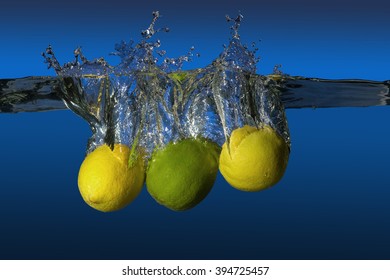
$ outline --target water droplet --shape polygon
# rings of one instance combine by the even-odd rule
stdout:
[[[232,22],[234,23],[230,28],[232,31],[233,38],[237,39],[241,38],[239,36],[239,29],[241,22],[244,16],[239,13],[237,17],[234,19],[227,15],[225,17],[227,21],[228,22]]]
[[[276,75],[282,75],[283,73],[281,70],[282,65],[280,64],[278,64],[274,66],[273,70],[273,74]]]

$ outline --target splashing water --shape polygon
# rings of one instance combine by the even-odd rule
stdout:
[[[218,58],[205,68],[185,72],[181,71],[183,63],[192,60],[194,47],[191,47],[188,53],[178,58],[168,58],[165,51],[159,49],[161,45],[160,40],[151,40],[160,32],[169,32],[168,28],[155,28],[157,21],[160,16],[159,12],[153,12],[153,18],[149,27],[141,32],[142,41],[135,45],[134,41],[117,43],[113,54],[120,57],[121,61],[117,66],[111,66],[102,58],[91,61],[84,56],[80,48],[74,50],[75,59],[61,67],[50,45],[43,55],[48,63],[63,81],[61,97],[69,108],[89,122],[93,133],[87,149],[88,153],[105,143],[112,147],[116,142],[131,146],[136,143],[144,147],[149,155],[156,147],[165,146],[168,142],[184,138],[201,136],[222,145],[229,137],[233,130],[246,124],[259,127],[266,124],[276,129],[289,145],[289,133],[283,107],[279,97],[279,91],[275,90],[270,79],[255,74],[258,60],[255,55],[256,50],[251,50],[240,42],[239,29],[243,17],[240,13],[235,20],[226,15],[226,20],[231,23],[232,37]]]
[[[268,125],[274,128],[290,146],[290,139],[287,121],[277,87],[273,80],[256,74],[256,65],[258,61],[256,54],[257,49],[251,50],[241,43],[238,31],[243,17],[240,13],[235,20],[226,15],[227,22],[234,22],[231,27],[232,35],[229,44],[223,51],[217,59],[199,73],[186,91],[191,97],[189,108],[183,115],[187,115],[187,126],[192,138],[200,134],[213,140],[221,145],[228,139],[234,129],[247,125],[258,127]]]
[[[167,142],[178,133],[174,121],[174,113],[169,103],[172,98],[174,82],[169,77],[169,73],[180,70],[184,62],[191,61],[193,47],[187,54],[175,59],[164,57],[165,51],[158,51],[158,55],[164,58],[160,64],[154,53],[162,44],[159,40],[149,41],[157,32],[169,32],[168,28],[155,29],[156,20],[160,17],[159,12],[153,12],[153,19],[149,27],[141,32],[143,39],[140,43],[134,45],[133,41],[116,44],[114,55],[121,57],[121,62],[116,66],[111,66],[102,58],[91,61],[84,56],[80,48],[74,50],[75,59],[61,67],[50,45],[43,55],[48,63],[63,80],[62,95],[61,97],[69,108],[82,117],[90,124],[93,133],[88,146],[88,153],[104,143],[112,147],[116,142],[131,146],[134,141],[139,141],[149,152],[157,145],[162,145]]]

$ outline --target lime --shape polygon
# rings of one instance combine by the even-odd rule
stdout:
[[[191,138],[182,140],[176,143],[172,142],[162,149],[157,149],[153,154],[148,167],[146,177],[146,182],[147,190],[157,202],[173,210],[180,211],[186,210],[195,206],[203,200],[210,191],[215,181],[218,170],[218,160],[220,151],[220,147],[216,144],[210,141],[203,139],[195,139]]]
[[[99,146],[85,158],[79,170],[78,183],[81,195],[86,203],[95,209],[104,212],[108,212],[121,209],[126,206],[135,199],[140,192],[144,183],[145,176],[143,159],[140,153],[134,156],[128,146],[120,144],[115,144],[113,151],[106,145]]]
[[[240,190],[247,191],[259,191],[274,185],[282,178],[287,166],[289,155],[289,147],[281,136],[273,129],[270,126],[266,125],[259,129],[245,125],[244,127],[234,130],[231,135],[229,142],[225,142],[222,148],[220,159],[220,172],[229,184]]]

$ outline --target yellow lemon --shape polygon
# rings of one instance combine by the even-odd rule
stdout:
[[[118,210],[126,206],[134,200],[140,192],[144,183],[145,175],[143,157],[138,153],[131,154],[131,150],[128,146],[121,144],[115,144],[113,151],[106,145],[99,146],[85,158],[79,170],[78,183],[81,195],[86,203],[95,209],[104,212],[108,212]]]
[[[172,210],[181,211],[189,209],[195,206],[199,203],[207,196],[211,189],[217,176],[218,168],[218,160],[220,151],[220,147],[216,144],[210,141],[203,139],[185,139],[175,143],[171,142],[165,147],[154,152],[148,166],[146,181],[147,190],[158,203]]]
[[[234,130],[231,135],[229,143],[225,142],[222,148],[219,165],[220,171],[223,176],[230,185],[240,190],[247,191],[259,191],[267,188],[277,183],[282,177],[286,169],[289,156],[289,148],[285,141],[277,132],[267,125],[259,129],[245,125],[244,127]]]

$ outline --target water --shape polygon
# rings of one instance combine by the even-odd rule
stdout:
[[[1,114],[2,136],[2,189],[1,204],[4,222],[1,258],[257,258],[388,258],[388,179],[384,167],[388,165],[388,108],[384,107],[326,109],[322,110],[289,110],[293,108],[351,107],[386,105],[388,98],[388,83],[371,81],[307,79],[303,77],[285,76],[281,79],[274,75],[262,76],[256,73],[255,77],[276,86],[286,109],[293,146],[289,166],[285,177],[277,187],[258,194],[239,193],[232,189],[219,177],[215,187],[208,198],[196,208],[183,214],[173,213],[155,204],[145,192],[125,211],[104,216],[89,209],[79,197],[76,179],[79,166],[84,157],[86,139],[91,136],[88,125],[69,111],[63,111],[28,114]],[[32,111],[53,108],[66,108],[55,93],[52,98],[27,99],[25,103],[11,102],[6,107],[10,112],[14,107],[23,112],[29,105]],[[62,82],[56,78],[32,77],[40,81],[47,80],[46,86],[54,85],[46,93],[54,93]],[[199,98],[196,102],[209,109],[210,103]],[[202,128],[201,124],[195,124],[192,128]],[[22,88],[25,81],[17,79]],[[196,130],[183,133],[200,133]]]
[[[256,75],[256,50],[251,50],[240,41],[239,28],[243,17],[240,13],[235,20],[226,15],[227,22],[232,22],[230,41],[221,54],[209,65],[201,69],[185,72],[181,71],[183,63],[191,60],[193,48],[185,55],[175,58],[166,58],[166,51],[160,49],[162,42],[154,37],[159,31],[169,32],[168,28],[156,28],[157,20],[160,16],[159,12],[153,12],[153,18],[149,27],[141,32],[142,39],[138,44],[122,42],[116,45],[114,54],[122,59],[118,65],[112,66],[103,58],[87,60],[80,47],[74,50],[74,60],[61,66],[50,44],[42,55],[49,67],[54,69],[59,77],[57,81],[42,81],[43,84],[51,83],[53,90],[57,89],[56,95],[63,100],[66,106],[87,121],[92,131],[92,137],[88,140],[87,154],[106,142],[112,148],[117,142],[131,147],[134,144],[141,145],[149,156],[157,148],[166,146],[169,142],[185,138],[204,137],[222,146],[229,138],[233,130],[248,125],[258,127],[268,125],[274,128],[290,146],[290,137],[283,106],[277,84]],[[9,89],[13,94],[2,94],[4,98],[1,106],[12,112],[14,104],[24,102],[23,94],[12,92],[16,87]],[[32,78],[30,83],[38,83]],[[163,59],[161,63],[156,54]],[[36,88],[40,85],[28,85]],[[7,89],[9,81],[3,88]],[[55,93],[49,92],[48,97]]]
[[[252,78],[262,80],[266,87],[269,87],[268,83],[273,86],[275,90],[279,90],[281,99],[285,109],[319,108],[356,107],[379,106],[385,106],[390,104],[390,81],[377,81],[358,79],[332,79],[310,78],[298,76],[286,76],[281,77],[272,75],[265,76],[256,75]],[[60,98],[60,88],[61,80],[56,77],[34,77],[30,77],[11,79],[0,79],[0,112],[5,113],[32,112],[56,110],[62,110],[67,108]]]

